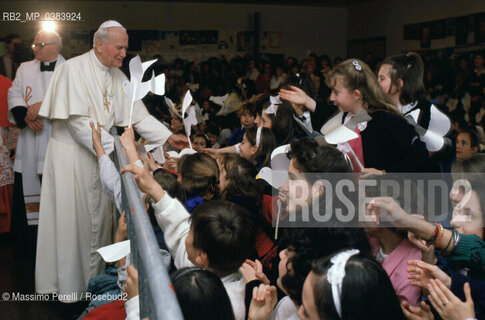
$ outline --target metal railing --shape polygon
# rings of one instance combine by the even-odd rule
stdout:
[[[122,202],[122,208],[125,212],[128,228],[128,237],[131,243],[131,252],[132,262],[138,271],[139,285],[140,319],[147,317],[151,319],[182,320],[184,319],[166,268],[162,260],[158,243],[154,234],[153,229],[141,199],[140,194],[132,173],[128,172],[121,175]],[[114,161],[118,169],[128,164],[128,161],[119,140],[119,136],[112,132],[115,139],[115,150]]]

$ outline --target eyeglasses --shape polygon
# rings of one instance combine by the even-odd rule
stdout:
[[[41,49],[46,46],[51,45],[56,43],[53,42],[49,43],[45,43],[44,42],[40,43],[34,43],[31,45],[32,49],[38,48]]]

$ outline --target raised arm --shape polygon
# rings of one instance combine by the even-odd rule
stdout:
[[[238,153],[238,146],[240,144],[236,144],[238,145],[228,146],[223,148],[206,148],[201,151],[211,154],[215,154],[234,153]]]
[[[92,134],[93,147],[97,155],[98,159],[99,170],[100,170],[99,174],[103,192],[107,195],[110,200],[114,202],[116,207],[119,212],[121,212],[121,179],[120,175],[113,162],[106,153],[102,145],[101,138],[101,129],[98,122],[97,128],[92,121],[90,123]]]
[[[367,208],[371,215],[376,217],[377,221],[388,221],[397,227],[405,229],[413,233],[438,248],[447,252],[451,252],[454,247],[451,243],[452,242],[453,232],[442,227],[441,225],[428,222],[422,219],[419,219],[407,213],[399,206],[395,200],[389,197],[377,197],[370,202]]]
[[[124,149],[126,153],[129,163],[133,163],[137,161],[139,157],[139,155],[136,149],[135,145],[135,141],[133,127],[125,127],[124,132],[120,137],[120,142]]]
[[[314,112],[315,112],[316,108],[316,101],[309,97],[304,91],[299,88],[294,86],[290,86],[291,90],[281,89],[279,93],[280,97],[283,99],[298,105],[304,105],[309,111]]]
[[[188,142],[187,138],[183,135],[179,134],[174,134],[159,121],[150,115],[135,124],[134,125],[135,129],[143,138],[152,143],[161,144],[167,142],[172,146],[180,150],[188,146]]]
[[[130,172],[133,174],[138,187],[142,192],[146,193],[151,196],[154,202],[158,202],[165,196],[165,192],[161,186],[161,185],[157,183],[151,174],[144,168],[131,163],[120,170],[121,173]]]
[[[175,265],[178,268],[189,266],[193,266],[193,264],[188,258],[187,252],[185,244],[185,240],[189,233],[190,227],[189,219],[190,215],[179,201],[170,197],[154,179],[152,175],[145,169],[132,164],[122,167],[121,172],[130,172],[134,174],[134,177],[140,190],[148,194],[152,197],[154,203],[152,204],[157,221],[164,234],[164,237],[168,248],[174,259]]]
[[[94,120],[84,116],[70,116],[67,121],[67,127],[72,136],[75,141],[84,147],[88,149],[95,155],[97,154],[93,147],[92,132],[90,122]],[[109,155],[114,149],[114,138],[110,135],[108,131],[103,128],[100,128],[102,146],[105,152]]]

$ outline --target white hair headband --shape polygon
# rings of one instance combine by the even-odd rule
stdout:
[[[261,135],[262,131],[262,127],[260,125],[257,129],[256,140],[256,147],[259,147],[260,143]]]
[[[264,112],[268,114],[275,114],[275,116],[279,105],[283,103],[282,102],[279,95],[275,95],[277,96],[270,96],[270,106],[267,107]]]
[[[330,259],[333,264],[330,268],[327,273],[327,281],[331,284],[332,290],[332,294],[335,307],[340,317],[342,317],[342,312],[340,300],[341,300],[342,285],[345,274],[345,267],[348,260],[353,256],[361,252],[357,249],[351,249],[339,253]]]

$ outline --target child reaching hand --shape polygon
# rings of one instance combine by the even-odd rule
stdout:
[[[192,266],[203,267],[215,273],[222,281],[231,301],[236,319],[245,319],[245,286],[244,281],[238,269],[249,256],[254,246],[256,229],[250,213],[234,203],[223,201],[212,201],[206,202],[197,207],[191,216],[179,201],[170,197],[165,191],[153,178],[148,171],[133,164],[122,167],[121,173],[128,172],[133,173],[138,186],[140,190],[150,195],[153,200],[153,206],[156,218],[159,225],[164,233],[166,243],[177,268]]]
[[[101,129],[99,123],[96,126],[92,120],[90,124],[92,131],[93,148],[95,151],[98,158],[98,163],[100,170],[100,178],[103,191],[115,205],[118,211],[121,212],[121,177],[113,162],[107,154],[102,144],[101,137]],[[126,153],[129,162],[137,165],[143,168],[143,164],[139,157],[138,153],[136,150],[134,142],[134,132],[132,127],[127,127],[120,138],[120,141]]]
[[[118,212],[121,212],[121,181],[120,176],[113,162],[106,153],[103,147],[101,139],[101,129],[99,123],[97,123],[97,127],[92,120],[90,124],[92,131],[92,135],[93,147],[96,153],[98,160],[100,179],[102,187],[103,192],[107,195],[110,200],[114,202]]]

